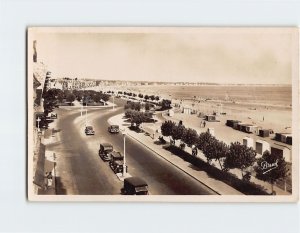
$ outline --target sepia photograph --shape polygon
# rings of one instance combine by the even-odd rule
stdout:
[[[28,27],[27,32],[27,188],[29,201],[115,201],[172,202],[298,202],[299,164],[299,80],[298,27],[96,27]]]

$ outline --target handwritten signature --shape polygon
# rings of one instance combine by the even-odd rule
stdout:
[[[266,170],[262,173],[265,174],[268,172],[269,172],[274,169],[278,167],[278,160],[277,160],[273,163],[269,163],[266,161],[261,162],[261,166],[263,170]]]

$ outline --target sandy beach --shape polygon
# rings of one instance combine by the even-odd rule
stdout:
[[[222,120],[230,119],[239,120],[245,123],[253,124],[265,129],[272,129],[276,132],[285,133],[291,133],[292,121],[292,112],[291,103],[292,99],[291,88],[290,86],[263,86],[259,85],[241,86],[216,85],[198,86],[179,86],[155,85],[151,86],[134,86],[127,89],[137,92],[151,95],[152,94],[161,96],[161,98],[172,99],[172,104],[178,106],[178,111],[182,111],[183,108],[189,108],[196,112],[195,117],[200,113],[207,114],[213,114],[213,112],[222,112],[227,114],[219,117]],[[186,114],[183,114],[183,119]]]

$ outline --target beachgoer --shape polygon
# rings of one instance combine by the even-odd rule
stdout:
[[[52,185],[53,178],[52,173],[53,172],[49,172],[49,174],[47,176],[47,187],[51,187]]]

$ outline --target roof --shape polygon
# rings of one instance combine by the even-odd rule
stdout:
[[[131,177],[127,178],[123,181],[129,183],[134,186],[144,186],[148,185],[142,178],[136,177]]]
[[[112,155],[110,156],[122,158],[125,157],[119,152],[113,151],[110,153]]]
[[[256,142],[263,144],[268,143],[269,145],[269,142],[263,140],[257,139]]]
[[[100,143],[100,145],[102,145],[104,147],[111,147],[113,146],[109,143]]]
[[[277,144],[273,144],[272,146],[271,144],[271,148],[273,148],[281,150],[287,150],[285,149],[289,150],[290,149],[286,146]]]

